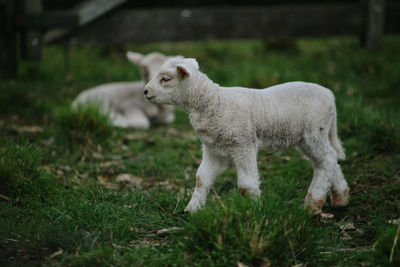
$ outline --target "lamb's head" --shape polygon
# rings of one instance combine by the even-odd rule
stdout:
[[[146,83],[155,75],[160,67],[169,57],[163,54],[156,52],[150,53],[146,55],[144,55],[140,53],[128,51],[126,55],[129,61],[139,66],[143,78]]]
[[[179,56],[169,59],[163,64],[155,75],[147,84],[144,91],[145,98],[154,103],[161,104],[171,104],[179,106],[183,104],[192,84],[196,78],[199,72],[199,66],[196,60],[192,58],[184,58]]]

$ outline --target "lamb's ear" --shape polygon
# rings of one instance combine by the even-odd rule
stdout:
[[[199,70],[199,66],[197,60],[193,58],[185,58],[184,60],[184,64],[181,64],[177,66],[177,70],[179,77],[183,79],[186,78],[187,78],[192,74],[190,70]]]
[[[183,79],[188,78],[191,74],[191,73],[185,66],[181,65],[177,65],[177,67],[176,67],[179,78]]]
[[[138,65],[138,63],[139,65],[142,59],[143,59],[144,55],[140,53],[128,51],[126,54],[128,60],[133,63]]]
[[[199,70],[199,65],[196,59],[194,58],[186,58],[185,61],[186,64],[190,65],[193,69],[198,70]]]
[[[144,77],[142,77],[144,80],[148,82],[150,79],[150,73],[148,68],[147,67],[143,67],[143,65],[141,69],[142,75]]]

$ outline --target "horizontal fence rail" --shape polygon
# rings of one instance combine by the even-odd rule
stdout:
[[[359,6],[354,5],[334,5],[324,6],[320,5],[304,6],[305,5],[277,7],[238,7],[216,8],[202,8],[182,9],[178,8],[168,9],[120,10],[108,15],[76,33],[76,41],[81,42],[99,42],[112,43],[190,40],[235,39],[246,39],[257,38],[280,37],[317,36],[328,35],[359,34],[362,21],[362,11]]]
[[[132,9],[122,5],[130,0],[87,0],[76,6],[66,10],[52,11],[43,9],[42,0],[0,0],[0,71],[0,75],[16,76],[18,53],[23,59],[40,60],[42,45],[59,42],[68,43],[72,40],[78,43],[104,43],[109,44],[138,43],[164,41],[234,39],[258,39],[355,35],[360,37],[361,43],[369,49],[379,49],[382,33],[400,33],[400,1],[366,0],[325,4],[294,4],[254,6],[201,7],[189,8],[166,8]],[[18,48],[17,39],[20,43]]]
[[[359,4],[307,5],[240,7],[208,8],[194,8],[190,9],[176,8],[168,9],[118,10],[87,26],[74,33],[76,42],[112,43],[145,42],[190,40],[239,39],[244,39],[278,37],[335,36],[344,35],[361,35],[364,27],[364,11]],[[388,9],[385,27],[392,33],[400,31],[399,19],[400,15],[400,3],[398,4],[388,4]]]

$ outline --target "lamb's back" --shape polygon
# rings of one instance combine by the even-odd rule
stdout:
[[[318,123],[325,120],[331,116],[334,109],[334,98],[332,92],[328,89],[317,84],[301,82],[289,82],[262,89],[253,89],[238,87],[222,88],[223,98],[223,104],[218,108],[221,114],[216,118],[223,118],[217,122],[225,126],[223,128],[239,129],[252,135],[263,136],[266,138],[272,138],[284,136],[285,132],[293,134],[293,136],[300,136],[302,131],[314,123]]]
[[[281,101],[288,103],[292,102],[309,104],[309,101],[318,99],[323,102],[330,103],[333,101],[333,96],[332,92],[328,89],[320,85],[313,83],[303,82],[297,81],[295,82],[289,82],[273,86],[260,90],[258,91],[267,97],[269,96],[280,100]]]
[[[301,113],[307,113],[319,110],[324,107],[329,107],[334,105],[334,98],[332,92],[328,89],[318,84],[302,82],[289,82],[262,89],[254,89],[239,87],[223,87],[221,91],[223,95],[224,107],[228,112],[252,113],[251,116],[257,116],[257,114],[264,116],[270,114],[295,115]]]
[[[73,107],[75,107],[79,104],[83,105],[92,102],[96,103],[102,106],[112,106],[118,103],[124,102],[127,99],[131,100],[134,99],[139,99],[143,94],[144,82],[139,81],[137,82],[121,82],[105,84],[101,85],[82,91],[76,98],[73,102]]]

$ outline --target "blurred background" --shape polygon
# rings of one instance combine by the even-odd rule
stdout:
[[[400,192],[400,1],[378,0],[348,1],[333,0],[315,1],[264,0],[230,1],[200,1],[58,0],[0,0],[0,262],[9,265],[168,265],[267,266],[271,264],[281,266],[400,266],[400,242],[394,243],[399,234]],[[186,113],[176,109],[174,122],[168,125],[160,123],[147,130],[124,129],[111,126],[109,118],[97,110],[73,110],[70,103],[82,91],[105,83],[142,80],[140,68],[126,60],[127,50],[146,54],[157,51],[169,56],[178,55],[197,58],[202,72],[219,85],[263,88],[285,82],[301,80],[320,84],[332,90],[336,98],[339,134],[346,150],[347,160],[340,163],[351,190],[351,200],[348,208],[338,210],[326,205],[324,217],[310,217],[300,206],[311,180],[312,168],[294,149],[275,155],[260,154],[258,161],[264,196],[259,206],[237,194],[235,170],[225,171],[217,181],[209,197],[210,207],[196,216],[181,215],[194,187],[196,171],[201,161],[201,145],[192,128]],[[185,230],[176,235],[167,233],[172,226]]]
[[[60,1],[40,0],[1,0],[2,23],[1,60],[2,72],[11,76],[16,74],[18,59],[39,59],[44,45],[62,43],[66,45],[94,43],[112,45],[119,45],[129,43],[141,43],[161,41],[248,39],[258,39],[269,40],[278,38],[292,39],[298,37],[339,36],[356,36],[360,38],[360,45],[374,50],[380,47],[380,41],[384,33],[389,34],[398,33],[400,26],[398,18],[400,7],[396,1],[371,1],[367,0],[345,1],[335,0],[313,1],[281,1],[267,0],[259,1],[253,0],[244,2],[240,1],[172,1],[166,3],[159,1],[130,1],[126,0],[92,1],[64,0]]]

